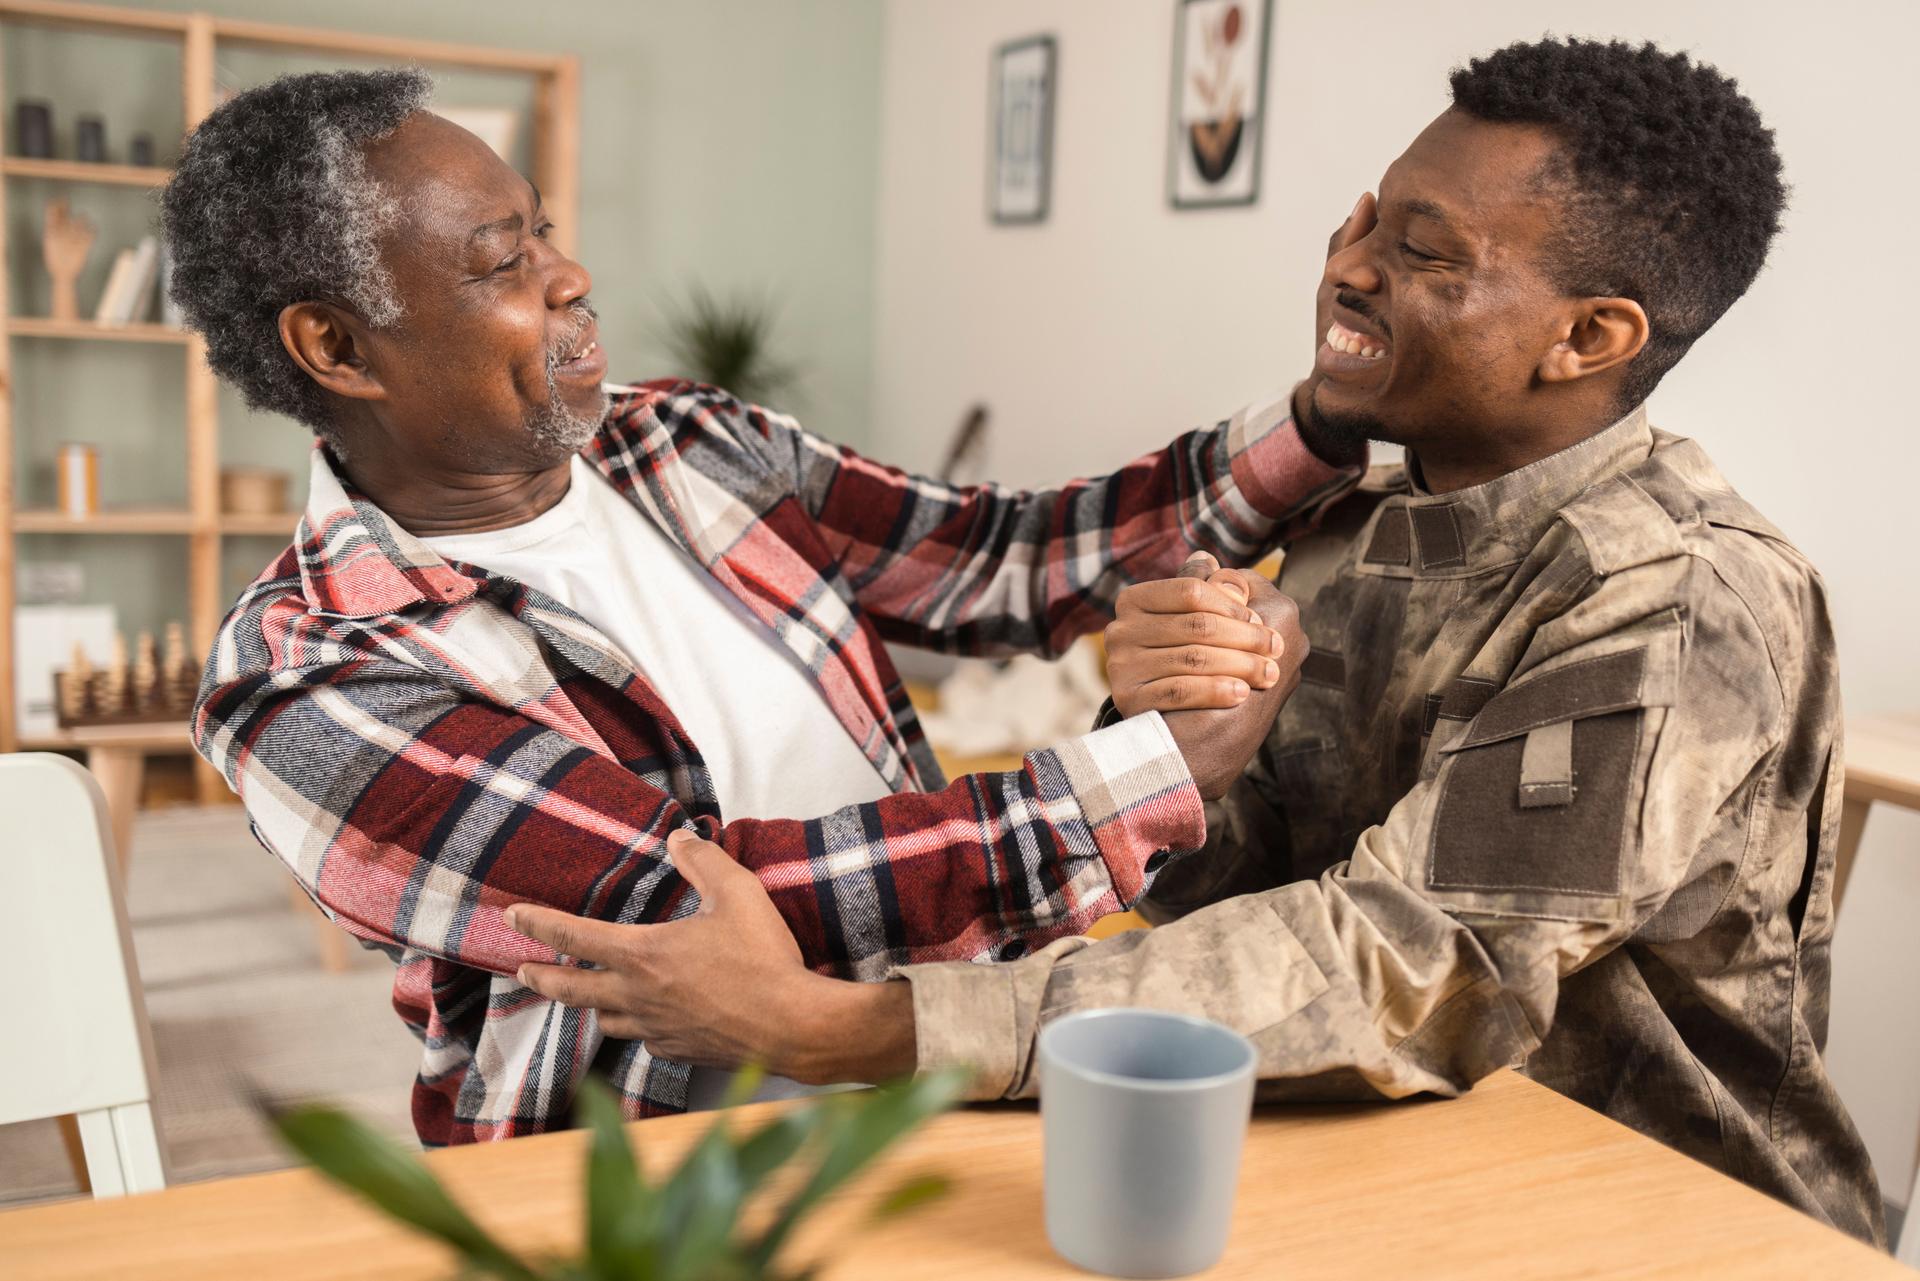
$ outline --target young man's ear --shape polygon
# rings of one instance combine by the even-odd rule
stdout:
[[[1615,368],[1633,359],[1644,348],[1650,332],[1646,313],[1637,301],[1625,297],[1585,298],[1566,319],[1559,339],[1544,356],[1537,371],[1542,382],[1567,382]]]
[[[357,321],[341,309],[329,303],[313,301],[288,304],[279,314],[279,329],[283,345],[293,359],[324,389],[350,399],[374,400],[384,398],[384,389],[366,361],[357,336],[361,331]]]

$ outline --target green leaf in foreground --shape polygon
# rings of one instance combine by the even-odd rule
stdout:
[[[762,1268],[768,1266],[801,1220],[830,1192],[859,1171],[893,1143],[931,1117],[950,1108],[963,1092],[971,1074],[961,1070],[949,1069],[878,1088],[870,1093],[827,1096],[816,1105],[824,1111],[823,1155],[811,1178],[785,1205],[774,1223],[755,1245],[749,1257]]]
[[[876,1223],[903,1215],[948,1193],[952,1182],[943,1175],[925,1174],[910,1178],[892,1190],[872,1211],[871,1217]]]
[[[583,1120],[590,1132],[586,1174],[586,1241],[591,1275],[610,1281],[647,1275],[658,1266],[654,1238],[655,1203],[649,1187],[642,1178],[626,1134],[624,1117],[611,1090],[595,1078],[583,1079],[576,1095],[576,1119]]]
[[[818,1275],[817,1263],[797,1272],[776,1271],[774,1258],[799,1224],[828,1195],[907,1133],[957,1100],[967,1075],[949,1071],[870,1090],[824,1096],[779,1113],[748,1136],[734,1141],[723,1111],[666,1180],[650,1185],[636,1158],[616,1095],[602,1083],[588,1079],[579,1086],[576,1118],[587,1130],[584,1249],[575,1256],[527,1263],[494,1240],[453,1201],[425,1165],[399,1145],[330,1106],[266,1109],[283,1141],[319,1171],[396,1219],[448,1245],[459,1254],[460,1275],[510,1281],[809,1281]],[[767,1231],[756,1239],[740,1235],[740,1219],[770,1176],[797,1161],[805,1172]],[[946,1179],[926,1174],[898,1184],[872,1211],[872,1221],[891,1219],[947,1192]],[[751,1097],[761,1075],[743,1070],[727,1096],[731,1105]]]
[[[512,1253],[497,1243],[452,1200],[441,1185],[413,1154],[342,1111],[327,1106],[305,1105],[269,1114],[273,1125],[283,1140],[324,1175],[366,1199],[382,1211],[438,1239],[460,1252],[471,1270],[512,1281],[537,1281],[537,1274]]]

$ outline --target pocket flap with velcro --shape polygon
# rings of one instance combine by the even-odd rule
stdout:
[[[1673,704],[1671,637],[1656,632],[1645,643],[1524,676],[1487,700],[1460,735],[1438,748],[1451,762],[1439,777],[1440,797],[1432,830],[1428,885],[1504,893],[1537,891],[1577,895],[1610,894],[1618,890],[1620,842],[1645,757],[1641,731],[1646,710]]]
[[[1528,675],[1489,698],[1463,733],[1440,748],[1444,752],[1456,752],[1526,734],[1557,722],[1567,722],[1607,713],[1672,704],[1672,692],[1663,681],[1654,679],[1649,647],[1644,645],[1574,662],[1539,675]]]

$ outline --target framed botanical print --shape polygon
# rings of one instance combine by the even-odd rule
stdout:
[[[989,181],[989,206],[993,222],[1004,224],[1042,222],[1048,216],[1056,58],[1055,41],[1051,36],[1036,36],[998,46],[993,57],[994,91],[993,148]]]
[[[1263,137],[1267,42],[1272,0],[1177,0],[1168,165],[1169,199],[1175,208],[1254,204],[1258,197]]]

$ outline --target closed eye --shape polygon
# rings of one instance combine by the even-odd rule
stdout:
[[[525,259],[524,253],[516,252],[496,265],[491,274],[500,274],[517,268]]]
[[[1431,262],[1438,261],[1438,257],[1424,252],[1416,248],[1408,241],[1402,240],[1398,246],[1403,255],[1416,262]]]

